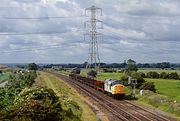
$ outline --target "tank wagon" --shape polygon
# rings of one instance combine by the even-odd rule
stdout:
[[[89,78],[76,74],[69,74],[69,78],[74,79],[72,80],[78,81],[93,88],[106,94],[113,97],[113,98],[118,99],[123,99],[125,95],[125,87],[121,81],[119,81],[111,79],[106,79],[104,82]]]

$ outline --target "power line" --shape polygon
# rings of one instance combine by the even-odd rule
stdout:
[[[5,53],[20,52],[27,51],[41,50],[50,49],[55,49],[57,47],[61,47],[65,45],[70,45],[71,44],[72,45],[78,43],[82,43],[82,41],[75,41],[77,42],[69,43],[65,43],[57,44],[49,45],[38,47],[33,47],[29,48],[31,47],[21,48],[7,50],[3,50],[0,52]]]
[[[10,19],[14,20],[18,19],[31,20],[42,20],[55,19],[65,19],[68,18],[66,19],[71,18],[80,18],[84,16],[57,16],[43,17],[6,17],[0,16],[0,19],[7,19],[12,20]]]
[[[82,31],[81,29],[77,29],[74,31],[70,30],[72,31],[68,30],[64,32],[58,32],[56,31],[52,32],[54,31],[48,32],[26,32],[16,33],[18,32],[14,33],[0,33],[0,36],[13,35],[18,35],[22,36],[27,35],[49,35],[60,34],[71,33],[75,32]]]

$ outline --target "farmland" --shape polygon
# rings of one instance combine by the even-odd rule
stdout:
[[[154,85],[155,83],[157,93],[168,96],[174,98],[172,99],[180,100],[180,88],[178,88],[180,82],[179,80],[165,79],[152,79],[146,78],[146,80],[150,82],[154,82]]]
[[[9,74],[11,73],[4,73],[0,74],[0,87],[4,87],[4,86],[7,82],[8,77],[9,79]]]
[[[163,72],[169,73],[176,72],[179,74],[180,74],[180,70],[178,69],[170,70],[172,69],[164,69],[164,70],[157,68],[142,68],[137,71],[139,72],[147,73],[151,71],[152,71],[160,73]]]

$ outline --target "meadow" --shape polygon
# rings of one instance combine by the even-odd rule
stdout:
[[[157,93],[160,94],[168,96],[176,100],[180,100],[180,80],[164,79],[153,79],[145,78],[145,80],[150,82],[154,82]]]
[[[1,74],[0,75],[0,82],[4,80],[8,79],[9,75],[9,73],[3,73]]]
[[[164,72],[168,73],[177,72],[180,76],[180,69],[173,69],[175,70],[169,69],[165,69],[163,70],[159,68],[141,68],[137,71],[140,72],[142,72],[146,74],[147,73],[151,71],[153,71],[159,73]]]

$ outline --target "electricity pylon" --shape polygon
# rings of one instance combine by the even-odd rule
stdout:
[[[98,20],[96,14],[97,16],[97,12],[100,11],[100,15],[102,16],[102,9],[94,6],[92,6],[90,7],[85,9],[85,15],[86,17],[88,13],[87,13],[89,10],[90,14],[90,20],[85,22],[84,24],[85,28],[89,27],[89,31],[86,33],[85,34],[84,38],[86,41],[86,37],[88,34],[89,38],[89,52],[87,62],[86,69],[91,69],[95,68],[95,70],[99,70],[100,66],[100,61],[98,49],[98,36],[101,35],[102,37],[102,34],[98,32],[97,33],[97,29],[99,29],[103,28],[103,26],[102,21]],[[97,28],[97,26],[99,26],[100,24],[100,27]]]

